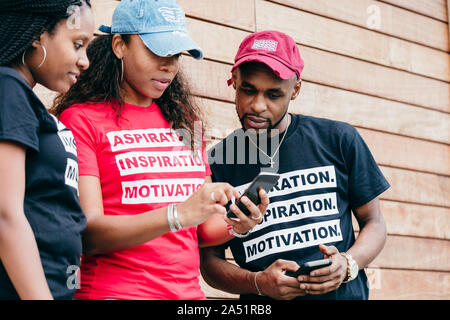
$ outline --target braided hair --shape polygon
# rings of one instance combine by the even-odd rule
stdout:
[[[0,0],[0,66],[6,66],[16,62],[23,52],[29,48],[34,40],[38,39],[45,31],[52,32],[56,25],[60,20],[67,19],[70,15],[68,11],[69,6],[76,5],[81,6],[83,1],[90,7],[90,0]]]

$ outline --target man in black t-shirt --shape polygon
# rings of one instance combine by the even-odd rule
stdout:
[[[287,35],[273,31],[265,31],[249,35],[242,43],[237,54],[230,81],[236,91],[236,110],[243,128],[236,130],[213,148],[209,154],[213,181],[226,181],[242,192],[260,171],[278,172],[281,177],[269,194],[270,204],[262,221],[244,238],[235,238],[225,245],[201,250],[202,262],[201,268],[204,279],[212,286],[225,291],[241,294],[241,299],[273,298],[280,299],[368,299],[367,277],[363,269],[380,253],[386,238],[386,227],[380,210],[378,196],[388,188],[389,184],[381,173],[368,148],[356,130],[347,123],[287,113],[289,102],[298,96],[301,86],[300,75],[304,65],[295,42]],[[303,262],[331,257],[332,265],[295,278],[287,273],[296,271]],[[225,250],[229,245],[238,266],[225,261]],[[360,231],[356,241],[352,224],[352,211],[359,223]]]

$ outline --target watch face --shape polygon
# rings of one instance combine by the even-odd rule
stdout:
[[[350,274],[352,278],[356,277],[358,273],[358,267],[356,263],[352,263],[350,269]]]

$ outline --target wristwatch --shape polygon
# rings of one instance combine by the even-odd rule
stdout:
[[[347,275],[343,282],[344,284],[353,280],[358,276],[359,268],[357,263],[350,254],[343,252],[341,252],[341,255],[345,257],[347,261]]]

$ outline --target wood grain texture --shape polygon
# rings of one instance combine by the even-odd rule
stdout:
[[[288,6],[312,13],[330,18],[395,37],[444,51],[448,51],[449,47],[448,33],[445,29],[447,25],[445,21],[438,21],[418,13],[413,12],[384,2],[373,0],[304,0],[300,1],[294,0],[270,0],[272,2]]]
[[[225,26],[215,24],[194,19],[188,18],[187,21],[187,26],[195,40],[203,50],[206,58],[232,64],[234,62],[234,58],[241,41],[251,33],[244,31],[235,29],[231,29]]]
[[[255,29],[255,15],[254,0],[228,0],[224,1],[198,0],[178,0],[178,3],[182,6],[185,11],[187,16],[199,18],[228,26],[253,32]]]
[[[415,172],[403,169],[380,166],[380,168],[391,185],[392,187],[381,195],[381,199],[383,199],[411,203],[443,207],[450,208],[450,197],[447,196],[450,194],[450,178],[434,174]]]
[[[421,270],[432,271],[440,271],[449,272],[450,270],[450,242],[449,240],[429,239],[413,237],[396,236],[389,235],[382,251],[369,266],[375,267],[395,269]]]
[[[257,31],[266,30],[278,30],[290,35],[300,44],[337,53],[367,61],[446,81],[450,79],[449,69],[450,63],[448,53],[428,48],[418,44],[385,35],[377,32],[306,12],[261,0],[257,0],[256,4],[257,24]],[[442,24],[441,28],[445,31],[444,39],[448,38],[446,25]],[[429,63],[423,63],[426,59]]]
[[[99,26],[103,24],[109,26],[111,26],[112,16],[115,8],[119,2],[120,1],[104,0],[94,0],[96,1],[92,1],[92,8],[94,13],[96,26],[95,33],[101,34],[101,33],[98,29]]]
[[[388,235],[398,235],[425,238],[430,238],[446,240],[450,240],[450,208],[433,207],[421,205],[384,200],[380,200],[381,211],[384,217],[387,228]],[[355,219],[354,227],[356,231],[360,231]]]
[[[449,36],[449,42],[450,40],[450,20],[449,22],[450,18],[449,20],[450,14],[450,1],[447,0],[447,21]]]
[[[291,112],[320,117],[324,117],[341,121],[347,122],[355,126],[387,132],[404,136],[408,136],[432,141],[441,142],[447,145],[450,143],[450,115],[442,112],[426,109],[371,96],[339,89],[305,81],[303,81],[301,92],[297,99],[291,102],[290,107]]]
[[[305,68],[302,75],[303,79],[313,82],[339,88],[406,103],[446,112],[450,112],[450,92],[448,84],[440,81],[377,65],[367,62],[307,47],[301,47],[300,51],[305,62]]]
[[[374,269],[370,268],[366,270],[372,288],[369,294],[369,299],[374,300],[450,300],[450,274],[447,272],[430,272],[405,270]]]
[[[425,1],[419,0],[379,0],[382,2],[389,3],[409,10],[429,16],[442,21],[448,21],[448,17],[446,7],[446,0],[429,0]]]
[[[435,173],[441,175],[450,176],[450,147],[442,144],[419,140],[387,133],[376,132],[372,130],[358,128],[359,132],[371,150],[375,158],[379,164],[395,167],[414,170],[424,172]]]
[[[381,212],[385,221],[388,235],[397,236],[409,236],[415,238],[421,238],[443,240],[450,240],[449,236],[450,216],[449,218],[450,209],[446,208],[440,208],[385,200],[381,200],[380,203]],[[352,223],[356,235],[360,230],[358,223],[354,215],[352,215]]]
[[[341,55],[307,47],[300,47],[300,51],[305,63],[305,68],[302,75],[303,79],[311,82],[387,99],[415,105],[446,112],[450,112],[449,96],[450,92],[448,83],[420,76],[406,72],[347,57]],[[213,60],[222,60],[224,54],[213,54],[217,37],[208,39],[204,38],[207,33],[203,33],[202,37],[198,38],[199,43]],[[245,34],[241,34],[232,36],[232,40],[226,42],[239,44]],[[207,63],[203,64],[185,59],[186,64],[196,64],[195,68],[208,68]],[[190,29],[195,34],[200,34],[200,23],[190,24]],[[234,51],[229,57],[227,61],[231,64],[234,58]],[[224,74],[215,73],[213,77],[222,77]],[[190,72],[201,72],[190,69]],[[229,76],[229,68],[225,74]]]

